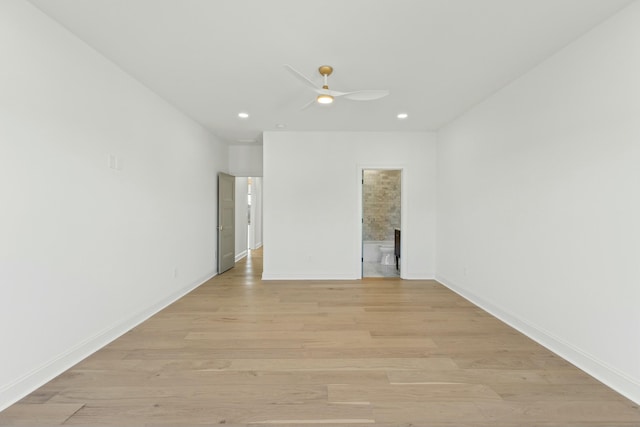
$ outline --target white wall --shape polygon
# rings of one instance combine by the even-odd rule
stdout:
[[[231,145],[229,148],[229,169],[231,174],[235,176],[254,177],[259,177],[263,176],[263,145]]]
[[[403,246],[402,273],[404,278],[433,278],[435,271],[435,179],[436,141],[433,133],[315,132],[265,132],[264,137],[264,262],[263,279],[356,279],[361,277],[361,169],[390,167],[403,170],[403,192],[406,205],[402,207]]]
[[[0,4],[0,205],[0,410],[216,273],[216,175],[227,168],[228,152],[214,137],[30,5],[22,0],[3,0]],[[118,157],[120,171],[108,167],[109,154]]]
[[[259,249],[263,244],[263,186],[262,177],[253,177],[252,180],[253,183],[252,188],[252,221],[254,233],[254,244],[252,249]]]
[[[238,261],[247,255],[248,243],[248,181],[247,177],[236,177],[235,180],[235,260]]]
[[[438,157],[438,231],[437,278],[514,325],[627,396],[640,403],[640,78],[640,6],[637,2],[439,132]]]

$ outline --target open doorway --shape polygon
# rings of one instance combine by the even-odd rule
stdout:
[[[400,260],[402,204],[402,170],[394,169],[362,169],[362,277],[400,277],[401,264]]]
[[[254,227],[252,223],[252,177],[248,177],[247,180],[247,247],[250,251],[253,247],[255,238],[253,234],[254,232]]]
[[[251,250],[259,249],[262,245],[262,177],[236,177],[235,186],[235,198],[236,202],[235,211],[235,227],[236,231],[235,258],[236,262],[247,256]]]

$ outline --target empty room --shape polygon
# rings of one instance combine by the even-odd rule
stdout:
[[[0,14],[0,425],[193,425],[640,426],[640,24],[640,2],[626,0],[2,0]]]

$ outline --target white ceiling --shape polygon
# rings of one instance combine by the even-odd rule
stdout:
[[[30,0],[37,6],[130,74],[230,144],[261,143],[261,131],[276,130],[276,124],[286,124],[286,130],[347,131],[420,131],[437,129],[528,70],[632,1],[628,0],[200,0]],[[329,107],[314,107],[301,112],[300,107],[314,97],[311,91],[285,71],[282,64],[289,64],[321,83],[317,67],[326,63],[336,68],[328,83],[334,90],[389,89],[392,95],[372,102],[338,100]],[[250,119],[241,120],[236,116],[241,110],[250,113]],[[395,119],[398,112],[408,112],[409,118],[402,121]]]

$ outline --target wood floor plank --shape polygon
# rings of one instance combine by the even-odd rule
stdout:
[[[477,402],[451,401],[449,402],[425,402],[411,406],[401,403],[390,402],[378,404],[373,408],[373,415],[378,423],[402,423],[433,426],[496,426],[500,427],[515,426],[593,426],[637,426],[639,421],[637,414],[633,409],[618,402],[525,402],[483,401]]]
[[[322,370],[289,372],[285,371],[260,371],[250,370],[248,371],[194,371],[162,372],[149,379],[146,384],[156,387],[171,387],[178,383],[188,386],[202,386],[215,385],[219,386],[234,385],[288,385],[307,384],[322,385],[344,383],[349,384],[372,385],[385,385],[389,383],[386,371],[375,370],[341,371],[330,370],[326,371]]]
[[[212,361],[216,366],[228,359],[245,358],[292,358],[303,357],[306,353],[304,348],[263,348],[259,349],[251,348],[240,349],[202,348],[190,347],[192,348],[170,349],[155,349],[149,348],[143,349],[131,350],[126,357],[128,360],[143,360],[147,361],[156,360],[162,361],[169,360],[192,361],[192,363],[201,363],[204,361]]]
[[[0,425],[122,425],[153,426],[208,424],[235,426],[398,426],[402,425],[498,427],[571,426],[640,426],[640,409],[633,403],[433,280],[370,279],[357,281],[261,281],[262,251],[252,251],[251,255],[224,274],[217,276],[21,400],[0,414]]]
[[[454,383],[425,383],[421,384],[404,384],[370,385],[332,384],[328,386],[329,403],[360,402],[385,403],[392,402],[412,402],[416,403],[446,401],[465,401],[475,402],[487,400],[499,401],[503,398],[489,386],[476,384]]]
[[[540,402],[545,401],[596,401],[600,402],[611,401],[616,401],[627,402],[626,398],[599,384],[530,384],[528,387],[524,388],[515,384],[503,383],[491,385],[492,387],[504,400],[521,402],[534,401]]]
[[[46,403],[65,404],[81,401],[86,405],[93,406],[113,405],[118,406],[131,406],[152,404],[158,402],[169,402],[175,406],[189,406],[194,402],[215,402],[215,406],[231,407],[236,406],[245,406],[247,401],[251,401],[256,405],[286,405],[307,404],[320,405],[327,402],[327,387],[322,384],[228,384],[221,387],[216,384],[181,385],[168,387],[162,386],[137,385],[133,384],[98,388],[89,386],[73,388],[69,388],[59,392]]]
[[[229,360],[227,365],[217,368],[213,368],[209,370],[263,370],[296,372],[294,371],[325,370],[349,371],[368,370],[387,370],[391,369],[404,370],[435,370],[458,369],[450,358],[435,357],[433,358],[409,358],[333,359],[239,359]]]
[[[484,384],[491,385],[503,383],[526,389],[532,384],[550,384],[541,371],[518,369],[455,369],[457,370],[439,371],[388,371],[387,375],[390,384],[428,384],[433,383],[437,384],[441,383],[468,384]],[[527,387],[523,387],[526,383]]]
[[[185,338],[187,340],[205,340],[228,339],[254,339],[258,338],[267,340],[271,339],[282,340],[331,340],[335,339],[346,340],[370,340],[371,336],[369,332],[365,330],[344,330],[342,331],[316,331],[312,335],[307,331],[222,331],[192,332],[188,333]]]
[[[324,423],[335,424],[338,419],[344,424],[349,424],[374,422],[370,406],[357,406],[322,404],[308,404],[256,405],[216,406],[207,401],[192,401],[186,406],[164,402],[141,405],[135,404],[105,405],[99,406],[87,405],[80,410],[64,424],[71,425],[141,425],[154,424],[158,425],[229,424],[304,424],[319,424]]]
[[[82,408],[83,404],[76,403],[62,404],[51,403],[41,404],[28,404],[18,403],[8,408],[0,413],[0,425],[4,425],[8,426],[15,425],[59,425],[65,422]]]

